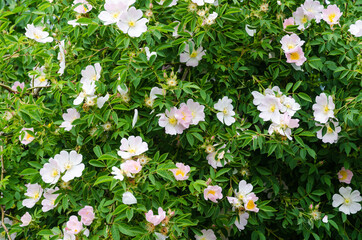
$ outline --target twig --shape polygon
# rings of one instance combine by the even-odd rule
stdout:
[[[181,81],[184,81],[186,78],[189,71],[189,67],[188,69],[187,67],[182,77]]]
[[[15,91],[10,87],[4,84],[0,83],[0,87],[4,88],[10,92],[15,93]]]
[[[9,240],[12,240],[8,230],[4,222],[4,214],[5,216],[4,206],[1,206],[1,220],[2,226],[7,235]],[[0,146],[0,150],[1,154],[0,158],[1,162],[1,181],[3,180],[5,171],[3,159],[3,153],[2,155],[3,147],[4,146]]]

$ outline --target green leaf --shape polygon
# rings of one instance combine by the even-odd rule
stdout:
[[[305,93],[301,93],[303,92],[299,93],[298,92],[298,96],[304,100],[309,101],[307,102],[312,102],[312,99],[309,97],[310,96]]]
[[[111,180],[115,179],[111,176],[103,176],[99,177],[93,185],[94,186],[95,186],[101,183],[113,181]]]
[[[102,162],[98,160],[91,160],[90,159],[89,164],[96,167],[106,167],[106,165]]]
[[[34,175],[39,173],[39,171],[35,169],[30,168],[26,168],[28,169],[24,169],[21,173],[20,171],[19,175]]]

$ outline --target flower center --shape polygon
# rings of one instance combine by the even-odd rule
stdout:
[[[45,76],[40,76],[39,79],[40,82],[44,82],[46,80]]]
[[[34,37],[37,39],[38,39],[42,38],[36,33],[34,33]]]
[[[328,105],[325,105],[324,108],[324,113],[328,113],[329,109]]]
[[[289,44],[287,45],[288,49],[292,49],[296,46],[293,44]]]
[[[95,74],[92,78],[93,81],[96,81],[97,80],[97,76]]]
[[[289,109],[292,107],[290,106],[292,105],[288,104],[285,106]]]
[[[84,4],[83,6],[84,12],[87,12],[88,10]]]
[[[192,58],[194,58],[198,55],[196,51],[193,51],[190,56]]]
[[[295,53],[290,53],[291,60],[299,60],[300,58],[299,53],[297,52],[293,52]]]
[[[336,15],[337,14],[333,13],[329,15],[328,18],[330,22],[334,22],[334,17],[335,19]]]
[[[340,173],[342,176],[343,177],[339,180],[345,180],[347,177],[347,172],[343,170],[341,170]]]
[[[275,104],[272,104],[270,107],[270,111],[273,112],[277,109],[276,108]]]
[[[129,27],[135,27],[135,22],[133,21],[129,21],[128,23]]]
[[[344,201],[346,205],[350,205],[351,203],[351,202],[350,198],[345,198],[345,200]]]
[[[133,148],[129,148],[131,149],[128,149],[128,152],[133,154],[137,151]]]
[[[246,207],[248,209],[254,209],[255,208],[255,204],[254,204],[253,200],[249,200]]]
[[[33,197],[33,199],[38,199],[39,197],[39,192],[37,192]]]
[[[304,16],[301,21],[304,25],[307,21],[307,18],[308,17]]]
[[[169,117],[169,123],[172,125],[176,125],[177,123],[177,121],[175,117],[171,117],[170,119]]]
[[[30,138],[34,137],[30,134],[27,134],[26,136],[26,140],[30,140]]]
[[[333,129],[329,126],[327,128],[327,133],[330,133],[328,134],[333,133]]]
[[[178,175],[182,175],[184,177],[185,176],[185,172],[180,169],[179,168],[176,172],[176,177]]]
[[[69,163],[66,163],[65,165],[65,169],[68,170],[73,166]]]
[[[208,193],[209,194],[215,195],[217,193],[213,190],[209,190]]]
[[[226,108],[223,109],[223,114],[226,115],[228,114],[228,109]]]
[[[118,12],[115,13],[111,16],[116,19],[118,18],[120,13]]]
[[[58,175],[58,171],[57,170],[53,170],[52,173],[52,177],[56,177]]]

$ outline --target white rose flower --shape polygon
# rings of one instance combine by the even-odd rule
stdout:
[[[56,184],[58,181],[60,177],[61,170],[56,160],[52,158],[50,158],[49,161],[49,163],[45,163],[42,169],[40,169],[40,174],[42,177],[42,178],[45,183]]]
[[[129,159],[134,156],[137,156],[147,151],[148,149],[148,144],[145,142],[143,142],[141,137],[140,136],[134,137],[136,136],[130,136],[128,139],[124,138],[121,141],[121,143],[120,150],[117,152],[119,156],[120,156],[124,159]]]
[[[122,200],[123,204],[130,205],[135,204],[137,203],[137,199],[135,197],[132,193],[127,191],[128,192],[123,193],[122,198]]]
[[[32,208],[40,199],[42,195],[43,191],[42,187],[38,184],[32,184],[28,183],[30,184],[24,185],[27,187],[27,191],[24,195],[30,198],[25,199],[22,201],[22,205],[28,208]]]
[[[333,199],[332,206],[335,207],[339,207],[339,211],[340,211],[348,215],[357,213],[357,212],[361,210],[361,206],[359,203],[362,199],[362,198],[359,191],[358,190],[352,191],[353,190],[349,187],[342,187],[338,190],[340,194],[335,194],[333,195]]]
[[[314,115],[316,121],[323,123],[325,123],[327,122],[329,118],[333,118],[334,117],[334,113],[333,111],[335,108],[335,103],[334,105],[332,96],[326,97],[328,96],[324,93],[321,93],[320,95],[316,97],[316,102],[312,107],[314,111],[313,115]]]
[[[233,117],[235,114],[235,112],[233,110],[232,99],[230,99],[226,96],[222,97],[224,98],[218,100],[218,101],[214,106],[214,108],[220,112],[217,113],[217,117],[219,120],[220,121],[228,126],[229,126],[235,122],[235,118]]]
[[[117,23],[117,25],[122,32],[127,34],[131,37],[137,37],[141,36],[142,33],[147,31],[147,27],[146,24],[149,20],[145,18],[142,18],[143,14],[141,10],[137,10],[135,7],[131,7],[121,15],[120,19]]]
[[[49,33],[44,31],[42,27],[36,27],[32,24],[27,24],[27,27],[25,28],[26,32],[25,33],[26,37],[27,37],[41,43],[53,42],[53,38],[52,37],[48,37],[49,35]]]
[[[69,153],[63,150],[58,154],[54,156],[54,158],[58,163],[59,166],[62,173],[66,172],[65,173],[62,177],[63,182],[68,182],[76,177],[80,177],[82,174],[83,169],[84,170],[85,166],[82,162],[82,155],[73,150]]]

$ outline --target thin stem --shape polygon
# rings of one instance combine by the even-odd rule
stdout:
[[[0,87],[1,87],[7,90],[12,93],[13,93],[17,92],[15,91],[10,87],[4,84],[0,83]]]

